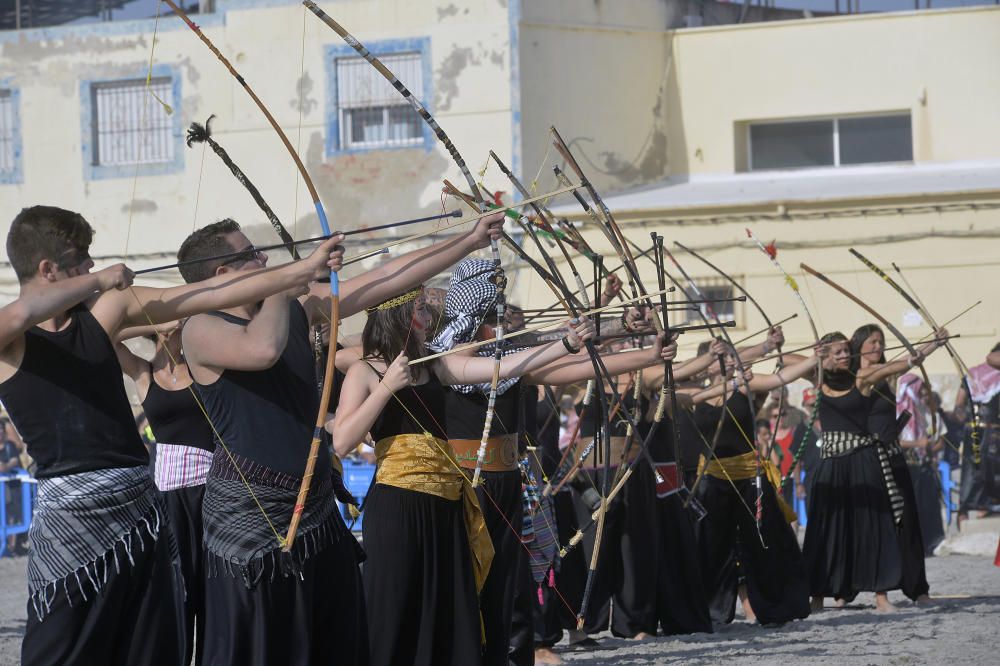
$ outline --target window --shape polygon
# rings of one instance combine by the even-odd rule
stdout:
[[[433,137],[419,115],[388,81],[350,47],[335,45],[327,48],[327,73],[330,78],[327,106],[327,153],[331,155],[344,152],[433,146]],[[410,38],[370,43],[369,48],[418,100],[425,104],[431,96],[430,84],[432,77],[428,58],[430,42],[429,38]]]
[[[422,120],[413,108],[392,86],[389,82],[361,57],[337,58],[337,90],[340,119],[340,146],[347,150],[421,145],[423,141]],[[384,56],[379,59],[412,91],[419,95],[423,90],[421,53],[409,53]]]
[[[696,278],[694,281],[701,293],[702,297],[711,301],[696,306],[709,321],[713,323],[716,314],[721,322],[727,322],[737,320],[737,326],[742,328],[742,324],[737,318],[736,306],[738,301],[728,300],[717,300],[710,302],[715,299],[732,299],[735,295],[733,285],[723,278],[717,276]],[[684,324],[702,324],[703,322],[697,310],[689,310],[684,313]],[[698,300],[692,289],[688,289],[688,293]],[[678,319],[678,315],[673,315]]]
[[[139,79],[97,83],[91,85],[92,136],[93,146],[91,154],[92,165],[103,167],[172,163],[175,156],[174,122],[156,98],[173,108],[173,85],[170,77],[156,77],[151,79],[148,92],[145,79]]]
[[[12,90],[6,89],[0,89],[0,177],[10,177],[17,171],[18,163],[18,131],[16,119],[16,100]]]
[[[768,123],[754,123],[749,126],[749,170],[757,170],[834,166],[913,161],[910,114],[901,114]]]

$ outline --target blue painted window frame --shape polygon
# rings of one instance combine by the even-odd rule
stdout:
[[[347,149],[341,148],[337,69],[336,62],[338,58],[359,57],[357,52],[351,47],[345,44],[330,45],[325,46],[324,63],[326,74],[325,124],[326,128],[325,152],[327,157],[364,153],[375,151],[421,149],[428,151],[433,150],[435,138],[429,126],[421,120],[423,141],[420,145],[364,147]],[[423,82],[423,91],[410,90],[430,112],[433,93],[433,75],[430,50],[431,42],[430,37],[416,37],[396,39],[380,40],[364,44],[375,57],[409,53],[420,53]]]
[[[137,72],[135,76],[125,76],[112,79],[88,79],[80,81],[81,117],[81,148],[83,163],[84,179],[88,181],[119,178],[134,178],[137,172],[135,165],[118,165],[104,166],[94,164],[93,127],[93,117],[94,113],[92,91],[94,85],[122,81],[147,79],[148,70],[144,69]],[[170,78],[173,99],[168,102],[174,107],[171,116],[171,132],[174,145],[174,156],[172,161],[150,164],[142,164],[138,166],[138,176],[154,176],[181,173],[184,169],[184,130],[180,110],[182,102],[182,77],[175,67],[165,64],[156,64],[152,69],[152,78]],[[154,98],[148,101],[150,110],[163,109]]]
[[[13,169],[5,171],[0,171],[0,185],[19,184],[23,183],[23,156],[22,129],[20,113],[20,89],[7,80],[0,79],[0,90],[9,92],[9,97],[12,108],[13,132]]]

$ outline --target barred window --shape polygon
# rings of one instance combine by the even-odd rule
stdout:
[[[92,162],[94,166],[121,166],[168,163],[174,160],[175,145],[172,119],[155,99],[158,98],[171,107],[175,106],[171,77],[153,77],[147,92],[145,79],[140,79],[95,83],[91,85],[92,130],[93,140]]]
[[[415,146],[424,143],[422,121],[416,112],[382,76],[361,57],[344,57],[336,59],[337,99],[340,134],[340,148],[344,150]],[[421,54],[417,52],[379,56],[380,60],[417,96],[423,92],[423,71]]]
[[[0,173],[8,174],[14,172],[16,168],[16,152],[15,148],[16,138],[14,99],[11,91],[6,89],[0,89]]]
[[[717,276],[695,278],[695,282],[704,298],[710,301],[697,306],[705,317],[714,322],[714,315],[717,315],[720,321],[725,322],[736,320],[741,328],[741,322],[737,321],[736,301],[728,300],[711,302],[715,299],[730,299],[735,296],[733,284]],[[685,323],[690,324],[702,324],[701,318],[696,310],[690,310],[686,312]],[[697,299],[692,290],[688,289],[688,293]]]

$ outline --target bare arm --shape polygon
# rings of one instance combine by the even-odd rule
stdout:
[[[409,369],[405,364],[406,358],[401,355],[387,371],[384,379],[380,380],[372,368],[365,363],[357,363],[348,370],[342,389],[335,419],[327,423],[326,428],[332,434],[334,449],[338,456],[344,456],[354,450],[370,431],[378,417],[397,391],[409,384]]]
[[[504,217],[502,211],[479,221],[473,230],[468,233],[403,255],[357,277],[346,280],[340,285],[340,315],[345,318],[415,287],[461,260],[475,250],[488,246],[491,238],[499,239]],[[328,284],[318,283],[311,287],[303,302],[311,321],[321,317],[318,312],[329,312],[331,295]]]
[[[986,358],[986,363],[992,367],[1000,369],[1000,352],[991,352]]]
[[[238,271],[215,276],[200,282],[164,289],[135,286],[130,294],[114,292],[114,301],[103,305],[99,314],[97,306],[107,299],[101,297],[92,311],[109,333],[115,335],[121,329],[140,325],[159,324],[213,310],[220,310],[260,301],[276,293],[305,285],[330,269],[339,269],[342,262],[342,249],[334,249],[343,237],[338,235],[324,241],[307,259],[257,271]]]
[[[774,374],[755,375],[749,382],[750,391],[759,392],[769,391],[783,386],[807,375],[816,367],[819,361],[819,356],[812,356],[793,364],[787,365]]]
[[[99,293],[118,288],[124,288],[131,284],[132,272],[121,263],[103,270],[52,282],[32,290],[0,309],[0,349],[4,350],[25,332],[36,325],[65,313],[74,306]]]
[[[581,353],[556,362],[528,373],[525,377],[526,383],[542,385],[565,385],[594,378],[594,369],[589,356]],[[659,341],[654,346],[647,349],[626,351],[610,355],[600,355],[610,375],[614,376],[639,369],[660,366],[665,362],[670,361],[676,354],[676,342],[664,347]]]
[[[185,354],[192,368],[203,367],[216,371],[228,369],[247,371],[264,370],[274,365],[283,353],[288,339],[290,294],[286,292],[265,299],[260,309],[247,326],[243,326],[207,315],[196,316],[190,319],[182,331]]]

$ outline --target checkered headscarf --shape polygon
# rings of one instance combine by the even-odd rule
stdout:
[[[476,334],[483,321],[496,308],[497,287],[491,279],[494,269],[493,262],[481,259],[469,258],[459,263],[452,275],[444,303],[444,313],[445,325],[427,347],[436,352],[445,351],[474,340]],[[488,394],[492,384],[488,382],[476,385],[455,385],[452,389],[468,394],[477,391]],[[495,355],[495,342],[479,347],[475,354],[480,357],[490,357]],[[517,383],[518,377],[499,381],[497,391],[501,394]],[[504,343],[502,354],[506,356],[523,348],[513,348]]]

